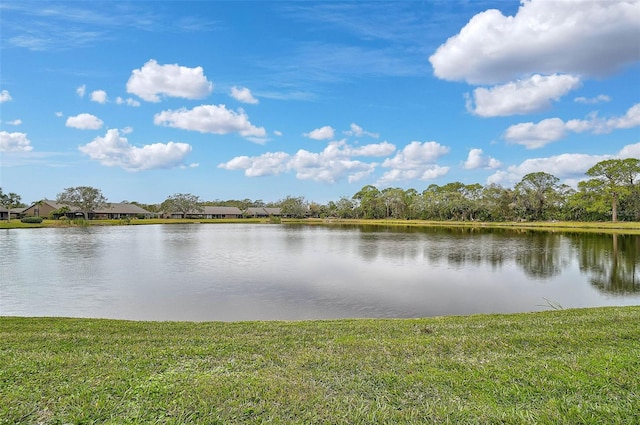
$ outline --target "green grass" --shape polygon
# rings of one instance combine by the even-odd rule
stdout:
[[[166,424],[279,424],[428,424],[432,423],[505,424],[631,424],[640,423],[640,307],[614,307],[506,315],[484,315],[401,320],[359,320],[219,323],[151,322],[49,318],[0,318],[0,424],[124,424],[143,423]]]
[[[526,230],[585,232],[632,234],[640,234],[640,222],[579,222],[567,221],[517,222],[490,222],[414,220],[400,220],[386,219],[380,220],[358,219],[286,219],[278,220],[246,218],[246,219],[138,219],[120,220],[95,220],[87,221],[82,225],[134,225],[157,224],[195,224],[218,223],[266,223],[313,224],[336,225],[368,225],[418,227],[453,227],[476,228],[508,228]],[[0,220],[0,229],[15,228],[64,227],[78,225],[71,222],[62,220],[45,220],[39,224],[27,224],[15,219],[10,222]]]
[[[519,222],[492,222],[458,221],[416,220],[372,219],[309,219],[297,220],[289,219],[285,222],[292,223],[346,225],[369,225],[411,227],[451,227],[474,228],[493,228],[521,230],[560,231],[602,233],[635,234],[640,235],[640,222],[595,222],[561,221]]]

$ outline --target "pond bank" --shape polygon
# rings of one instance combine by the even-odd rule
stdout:
[[[287,322],[139,322],[87,319],[1,317],[0,322],[0,365],[0,424],[41,423],[266,423],[407,423],[635,423],[640,415],[640,306],[547,311],[536,313],[440,317],[420,319],[338,320]]]
[[[497,228],[530,230],[608,233],[629,234],[640,234],[640,222],[583,222],[561,221],[523,222],[430,221],[420,220],[392,220],[386,219],[382,220],[356,219],[327,219],[279,219],[275,220],[263,219],[200,219],[196,220],[186,219],[140,219],[118,220],[101,220],[87,221],[83,225],[87,226],[100,225],[104,226],[166,224],[193,224],[236,223],[295,224],[326,225],[368,225],[391,226],[431,227]],[[66,227],[78,225],[65,221],[45,220],[41,223],[23,223],[15,219],[10,222],[0,221],[0,229],[23,228]]]

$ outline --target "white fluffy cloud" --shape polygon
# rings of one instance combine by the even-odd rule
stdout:
[[[233,86],[231,89],[230,95],[235,99],[241,102],[251,104],[258,104],[259,102],[251,93],[250,89],[243,87],[239,87]]]
[[[107,101],[107,95],[106,91],[102,90],[96,90],[91,93],[90,97],[91,101],[96,102],[101,104],[105,104]]]
[[[30,144],[30,140],[28,139],[26,133],[15,132],[11,133],[4,131],[0,131],[0,152],[23,152],[30,151],[34,148]]]
[[[7,123],[6,124],[17,126],[22,124],[22,120],[18,119],[14,120],[5,122]]]
[[[609,96],[602,94],[591,98],[583,97],[578,97],[573,100],[577,103],[588,104],[594,104],[606,102],[610,102],[611,100],[610,96]]]
[[[351,183],[359,180],[373,172],[378,164],[353,159],[352,157],[361,156],[375,157],[389,155],[395,151],[395,146],[387,142],[356,147],[349,145],[344,141],[336,141],[328,144],[322,152],[312,152],[302,149],[292,155],[282,152],[266,153],[257,157],[239,156],[217,166],[229,170],[244,170],[246,176],[252,177],[279,174],[289,171],[295,172],[298,179],[303,180],[311,180],[329,183],[334,183],[345,178]]]
[[[512,186],[521,180],[523,176],[530,173],[543,171],[551,174],[561,179],[568,179],[572,181],[577,181],[586,178],[585,173],[592,166],[601,161],[614,158],[640,157],[640,143],[624,146],[616,155],[594,155],[575,153],[562,154],[545,158],[533,158],[525,160],[521,164],[509,166],[506,170],[497,171],[486,180],[488,184],[494,183],[508,186]]]
[[[66,125],[68,127],[87,130],[93,130],[100,129],[104,122],[97,117],[91,114],[83,113],[76,116],[72,116],[67,118]]]
[[[499,10],[488,10],[474,16],[458,34],[450,38],[429,58],[436,76],[442,79],[468,82],[474,84],[494,84],[515,79],[535,73],[550,74],[556,73],[589,76],[600,76],[609,74],[624,66],[640,59],[638,46],[640,14],[640,3],[636,0],[608,0],[604,1],[580,0],[551,1],[545,0],[524,0],[515,16],[504,16]]]
[[[617,156],[622,159],[629,158],[640,158],[640,143],[635,143],[637,144],[628,145],[624,146],[619,152]]]
[[[205,97],[210,94],[213,89],[213,85],[204,75],[202,67],[189,68],[175,64],[162,65],[158,64],[156,60],[150,59],[142,68],[134,70],[126,85],[128,93],[132,93],[149,102],[160,102],[160,95],[193,99],[200,99]]]
[[[472,148],[469,152],[467,159],[463,165],[463,168],[468,169],[474,169],[483,168],[492,169],[499,168],[501,165],[500,161],[492,157],[485,155],[482,149],[476,148]]]
[[[169,142],[165,144],[161,143],[150,144],[140,147],[132,146],[125,137],[121,137],[117,129],[109,129],[104,137],[96,137],[91,143],[78,147],[80,151],[88,156],[93,160],[99,161],[102,165],[120,167],[129,171],[137,171],[161,168],[173,168],[182,165],[184,157],[191,152],[191,145],[184,143]]]
[[[303,135],[309,138],[316,140],[328,140],[334,137],[335,130],[330,126],[325,126],[314,130],[308,133],[304,133]]]
[[[425,164],[432,163],[442,156],[447,154],[451,149],[434,141],[421,143],[417,141],[414,141],[403,148],[403,150],[397,153],[395,157],[385,160],[382,165],[391,168],[408,169],[419,168]]]
[[[0,93],[0,103],[2,103],[7,102],[12,100],[12,98],[10,94],[7,90],[2,90]]]
[[[632,128],[640,125],[640,104],[636,104],[627,110],[624,116],[602,119],[593,114],[588,120],[573,119],[566,122],[558,118],[552,118],[543,120],[538,123],[529,122],[517,124],[509,127],[505,132],[503,137],[509,143],[524,145],[528,149],[534,149],[542,147],[547,144],[564,138],[569,131],[577,133],[589,131],[595,134],[606,134],[618,129]]]
[[[76,90],[76,94],[80,97],[84,97],[86,93],[86,85],[80,85]]]
[[[256,127],[249,121],[248,117],[244,111],[240,109],[237,111],[228,110],[225,105],[202,105],[189,110],[182,108],[175,111],[171,110],[163,111],[154,116],[154,124],[161,125],[188,130],[197,131],[202,133],[225,134],[236,132],[245,137],[266,137],[266,130],[262,127]]]
[[[116,104],[120,105],[123,104],[134,107],[138,107],[141,105],[140,102],[132,98],[129,98],[125,99],[121,97],[117,97],[116,100]]]
[[[355,123],[351,123],[350,128],[350,130],[344,131],[344,135],[359,137],[364,136],[368,136],[373,138],[377,138],[380,136],[376,133],[374,133],[366,131],[361,127]]]
[[[478,88],[473,91],[473,98],[468,100],[466,109],[479,116],[486,117],[505,116],[517,114],[526,114],[543,110],[550,107],[552,101],[556,101],[570,91],[580,86],[580,78],[569,75],[557,75],[543,76],[535,74],[529,78],[489,88]]]
[[[442,177],[448,173],[449,167],[438,166],[435,161],[450,151],[450,148],[433,141],[421,143],[417,141],[413,141],[396,154],[393,158],[386,159],[382,164],[383,167],[390,168],[381,178],[377,184],[386,185],[396,181],[419,179],[426,180]]]
[[[242,156],[236,157],[225,163],[219,164],[218,167],[229,170],[244,170],[245,175],[249,177],[256,177],[270,175],[279,175],[287,170],[286,164],[290,158],[289,154],[282,152],[271,152],[254,157]]]
[[[542,147],[549,143],[565,137],[566,133],[566,125],[560,118],[550,118],[535,124],[531,122],[521,123],[510,126],[506,131],[504,135],[505,140],[509,143],[524,145],[527,149],[534,149]]]

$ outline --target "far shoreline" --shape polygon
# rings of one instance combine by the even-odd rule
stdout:
[[[18,219],[14,219],[9,222],[5,221],[0,222],[0,229],[48,228],[103,226],[143,225],[162,224],[166,225],[177,224],[290,224],[340,226],[341,225],[393,227],[442,227],[476,229],[498,229],[527,230],[553,232],[581,232],[615,234],[640,235],[640,222],[583,222],[561,221],[513,222],[446,221],[375,219],[347,219],[325,218],[289,219],[257,219],[253,218],[239,219],[153,219],[90,220],[77,222],[45,219],[42,223],[23,223]]]

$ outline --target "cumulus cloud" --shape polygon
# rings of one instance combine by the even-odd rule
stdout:
[[[588,131],[594,134],[606,134],[618,129],[625,129],[640,126],[640,104],[636,104],[627,110],[624,116],[602,119],[593,113],[587,120],[572,119],[566,122],[558,118],[552,118],[543,120],[538,123],[528,122],[510,126],[505,132],[503,137],[509,143],[522,145],[529,149],[534,149],[542,147],[549,143],[559,140],[565,137],[569,131],[577,133]]]
[[[346,178],[350,183],[358,181],[373,172],[378,164],[352,159],[357,156],[367,156],[371,157],[388,155],[395,151],[395,146],[387,142],[357,147],[349,146],[344,140],[329,143],[325,149],[320,152],[312,152],[302,149],[292,155],[282,152],[266,153],[257,157],[240,156],[217,166],[229,170],[244,170],[245,176],[252,177],[270,175],[275,175],[291,171],[296,173],[296,178],[303,180],[310,180],[328,183],[333,183]]]
[[[435,161],[450,151],[450,148],[433,141],[421,143],[417,141],[413,141],[396,154],[393,158],[386,159],[382,164],[383,167],[390,168],[381,178],[377,183],[381,185],[386,185],[396,181],[419,179],[426,180],[442,177],[448,173],[449,167],[438,166]]]
[[[482,149],[476,148],[472,148],[469,152],[467,159],[463,165],[463,168],[468,169],[476,169],[480,168],[493,169],[501,167],[501,162],[494,158],[489,156],[485,155]]]
[[[27,152],[32,150],[34,148],[30,145],[30,141],[27,137],[26,133],[15,132],[11,133],[4,131],[0,131],[0,152]]]
[[[289,154],[282,152],[271,152],[254,157],[242,156],[236,157],[225,163],[218,164],[218,168],[230,170],[244,170],[244,174],[248,177],[255,177],[281,174],[287,170],[286,164],[290,158]]]
[[[182,165],[184,157],[191,152],[191,145],[184,143],[169,142],[165,144],[161,143],[150,144],[139,147],[130,145],[127,138],[120,136],[118,129],[109,129],[104,137],[96,137],[91,143],[78,147],[80,151],[88,156],[93,160],[99,161],[102,165],[120,167],[129,171],[137,171],[162,168],[160,169],[173,168]]]
[[[331,126],[325,126],[314,130],[308,133],[304,133],[303,135],[309,138],[316,140],[324,140],[333,139],[335,131]]]
[[[606,95],[602,94],[591,98],[583,97],[577,97],[573,100],[577,103],[586,104],[594,104],[606,102],[610,102],[611,98]]]
[[[524,145],[527,149],[534,149],[542,147],[549,143],[565,137],[566,133],[566,124],[560,118],[546,119],[536,124],[529,122],[517,124],[509,127],[506,131],[504,135],[505,140],[509,143]]]
[[[543,171],[551,174],[561,179],[567,179],[573,181],[578,181],[586,178],[585,172],[598,162],[609,159],[618,158],[622,159],[632,157],[636,158],[640,156],[640,143],[624,146],[619,152],[614,155],[593,155],[577,153],[569,153],[543,158],[531,158],[524,161],[518,165],[511,165],[505,170],[498,171],[492,175],[487,180],[488,184],[494,183],[506,186],[511,186],[519,182],[523,176],[530,173]]]
[[[529,78],[489,88],[478,88],[473,91],[473,98],[468,98],[467,109],[473,114],[484,117],[505,116],[519,114],[526,114],[540,111],[550,107],[552,101],[556,101],[572,90],[580,86],[580,78],[569,75],[557,75],[543,76],[535,74]]]
[[[72,116],[67,118],[66,125],[68,127],[87,130],[93,130],[100,129],[104,122],[97,117],[91,114],[83,113],[76,116]]]
[[[379,134],[366,131],[361,127],[354,123],[351,123],[350,128],[350,130],[344,131],[344,135],[359,137],[364,136],[368,136],[374,138],[378,138]]]
[[[624,116],[616,118],[612,118],[606,121],[606,129],[610,130],[617,129],[625,129],[640,126],[640,103],[633,106],[628,110]]]
[[[175,111],[171,110],[163,111],[154,116],[154,124],[161,125],[188,130],[197,131],[202,133],[225,134],[236,132],[245,137],[266,137],[266,132],[264,128],[254,126],[249,120],[245,112],[241,109],[236,111],[228,110],[225,105],[202,105],[189,110],[182,108]]]
[[[55,111],[55,116],[58,117],[62,117],[65,115],[60,111],[56,112]]]
[[[117,97],[116,100],[116,104],[120,105],[123,104],[134,107],[138,107],[141,105],[140,102],[132,98],[129,98],[125,99],[121,97]]]
[[[550,75],[555,73],[589,76],[601,76],[611,74],[624,66],[640,59],[640,51],[637,44],[640,34],[640,2],[634,0],[582,1],[564,1],[524,0],[515,16],[505,16],[498,10],[488,10],[474,16],[460,32],[447,40],[429,59],[438,78],[454,81],[465,81],[472,84],[494,84],[515,79],[535,73]]]
[[[251,104],[258,104],[259,102],[251,93],[250,89],[243,87],[239,87],[233,86],[230,93],[233,98],[241,102]]]
[[[160,102],[160,95],[193,99],[200,99],[205,97],[210,94],[213,89],[213,85],[204,75],[202,67],[189,68],[175,64],[162,65],[158,64],[156,60],[150,59],[142,68],[134,70],[126,85],[128,93],[132,93],[149,102]]]
[[[2,103],[7,102],[12,100],[12,98],[10,94],[7,90],[2,90],[0,93],[0,103]]]
[[[640,158],[640,143],[635,143],[637,144],[628,145],[624,146],[619,152],[617,156],[621,159],[630,158]]]
[[[22,124],[22,120],[18,119],[10,121],[6,121],[6,124],[10,125],[17,126]]]
[[[273,133],[274,135],[278,136],[282,136],[283,134],[282,132],[278,130],[274,130]]]
[[[80,97],[84,97],[86,93],[86,85],[80,85],[76,90],[77,95]]]
[[[107,101],[107,95],[106,91],[102,90],[96,90],[91,93],[90,97],[91,101],[96,102],[101,104],[105,104]]]

